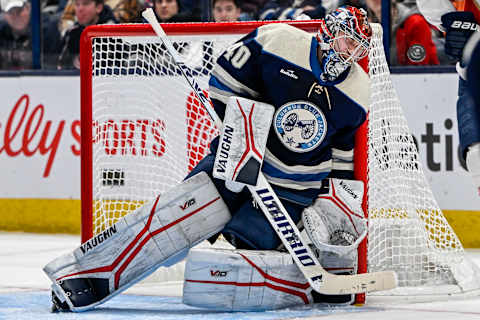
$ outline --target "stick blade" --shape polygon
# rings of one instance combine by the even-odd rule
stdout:
[[[308,279],[313,289],[322,294],[334,295],[345,294],[355,294],[369,292],[389,290],[397,287],[398,282],[396,273],[393,271],[384,271],[380,272],[349,275],[337,275],[329,273],[325,273],[320,276],[315,276]]]

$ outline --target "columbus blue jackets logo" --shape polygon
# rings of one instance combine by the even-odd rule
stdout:
[[[306,101],[295,101],[282,105],[276,112],[274,118],[273,125],[278,137],[287,148],[295,152],[307,152],[317,147],[323,140],[327,131],[327,123],[324,115],[320,109],[315,105]]]

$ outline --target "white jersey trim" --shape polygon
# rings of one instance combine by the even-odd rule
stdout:
[[[232,92],[227,91],[219,89],[216,87],[210,86],[209,91],[209,95],[211,99],[215,99],[220,101],[225,104],[227,104],[228,100],[231,96],[238,96],[238,95]]]
[[[267,149],[265,155],[264,161],[268,163],[277,169],[283,172],[290,174],[315,174],[329,172],[332,167],[332,160],[328,160],[320,163],[320,164],[313,166],[307,166],[299,165],[289,166],[285,164],[277,158]]]
[[[275,185],[290,189],[299,190],[303,190],[315,188],[315,189],[319,189],[321,186],[321,181],[295,181],[287,179],[283,179],[269,176],[265,174],[266,179],[272,184]]]
[[[353,149],[347,151],[334,148],[332,148],[332,158],[341,159],[339,160],[348,161],[353,161],[354,151]]]
[[[334,160],[333,159],[332,170],[334,170],[353,171],[354,167],[354,164],[351,162],[346,162]]]
[[[264,163],[266,163],[271,166],[276,170],[286,175],[284,178],[278,177],[273,177],[264,171],[264,173],[267,180],[271,183],[275,185],[291,189],[302,190],[313,188],[320,188],[321,180],[326,177],[333,167],[333,160],[327,160],[315,166],[305,166],[301,165],[289,166],[283,163],[277,158],[267,149],[265,155]],[[289,179],[287,175],[303,175],[322,175],[321,178],[313,180],[305,181],[293,179]]]

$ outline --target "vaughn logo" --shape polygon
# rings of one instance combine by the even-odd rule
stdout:
[[[297,80],[298,78],[298,76],[294,74],[294,70],[288,69],[286,70],[282,68],[279,72],[287,76]]]
[[[211,277],[226,277],[228,273],[228,271],[212,270],[210,270],[210,273]]]
[[[83,254],[87,254],[86,253],[102,243],[116,233],[117,233],[116,225],[112,225],[111,227],[86,242],[80,246],[80,248]]]
[[[192,198],[188,200],[182,205],[180,205],[180,207],[182,210],[186,210],[188,208],[192,206],[196,203],[195,198]]]
[[[217,152],[217,158],[215,162],[216,164],[215,169],[216,173],[220,173],[220,176],[224,176],[226,172],[226,167],[228,160],[231,147],[232,139],[234,131],[234,128],[226,125],[224,129],[224,133],[220,142],[219,148]]]

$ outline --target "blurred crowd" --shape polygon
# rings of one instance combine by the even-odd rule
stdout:
[[[372,22],[381,22],[381,0],[203,0],[41,0],[42,69],[74,69],[79,67],[80,36],[85,27],[96,24],[142,23],[141,11],[149,7],[153,8],[158,20],[163,23],[182,22],[278,20],[320,19],[340,5],[350,5],[366,9]],[[425,65],[454,64],[443,53],[443,34],[427,22],[420,13],[414,0],[391,0],[391,44],[390,53],[392,65]],[[32,48],[31,23],[32,5],[30,0],[0,0],[0,70],[32,69]]]

